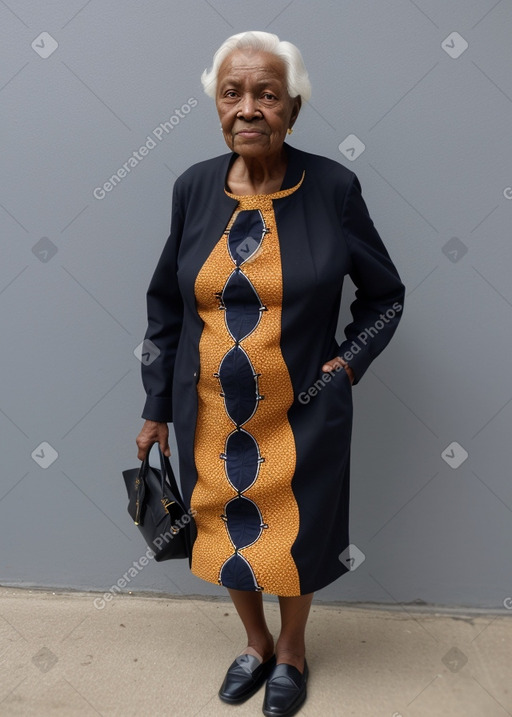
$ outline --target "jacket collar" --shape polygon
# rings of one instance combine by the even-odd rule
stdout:
[[[284,178],[280,190],[288,189],[295,186],[301,179],[304,168],[303,163],[300,158],[301,152],[285,142],[283,145],[285,149],[287,157],[287,165]],[[226,186],[226,181],[229,170],[235,160],[239,156],[236,152],[232,152],[225,155],[222,164],[221,170],[223,179],[223,190]]]

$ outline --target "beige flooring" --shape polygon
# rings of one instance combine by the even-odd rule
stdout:
[[[240,707],[221,704],[216,693],[228,666],[244,645],[240,624],[231,604],[209,599],[122,595],[102,604],[101,594],[92,593],[0,588],[0,715],[44,716],[49,715],[143,717],[247,717],[261,714],[263,690]],[[313,604],[307,635],[309,672],[308,699],[299,714],[307,717],[328,716],[383,717],[504,717],[512,714],[512,611],[487,615],[423,613],[406,607],[395,610]],[[277,635],[279,620],[277,604],[270,602],[265,605],[269,623]]]

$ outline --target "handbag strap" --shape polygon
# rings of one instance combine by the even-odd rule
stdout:
[[[162,479],[163,482],[167,476],[172,491],[174,495],[179,503],[183,511],[185,509],[180,489],[177,483],[169,458],[162,453],[159,443],[158,445],[158,449],[160,460]]]
[[[163,454],[158,443],[158,449],[160,458],[162,481],[165,480],[165,474],[168,478],[172,492],[184,515],[188,513],[184,504],[183,499],[174,474],[169,458]],[[189,529],[184,529],[184,537],[188,552],[189,560],[191,560],[191,555],[192,547],[190,531]],[[184,528],[187,528],[186,523]]]
[[[166,476],[167,476],[172,492],[177,499],[182,509],[185,510],[183,499],[174,474],[169,458],[163,454],[159,444],[156,442],[151,444],[143,461],[142,461],[139,473],[139,477],[141,483],[145,483],[146,478],[149,467],[149,460],[151,449],[156,445],[158,446],[158,450],[161,470],[160,475],[162,492]]]

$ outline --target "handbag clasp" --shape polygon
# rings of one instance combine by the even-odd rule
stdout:
[[[175,503],[177,501],[172,501],[167,498],[168,497],[164,497],[160,499],[163,506],[167,513],[169,513],[169,506]]]

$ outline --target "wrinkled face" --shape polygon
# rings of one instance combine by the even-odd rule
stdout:
[[[273,54],[261,51],[255,51],[250,49],[233,51],[224,61],[219,70],[217,83],[216,104],[225,141],[229,148],[243,157],[265,157],[279,154],[286,136],[287,129],[293,125],[301,106],[300,97],[292,98],[288,94],[284,61]]]

